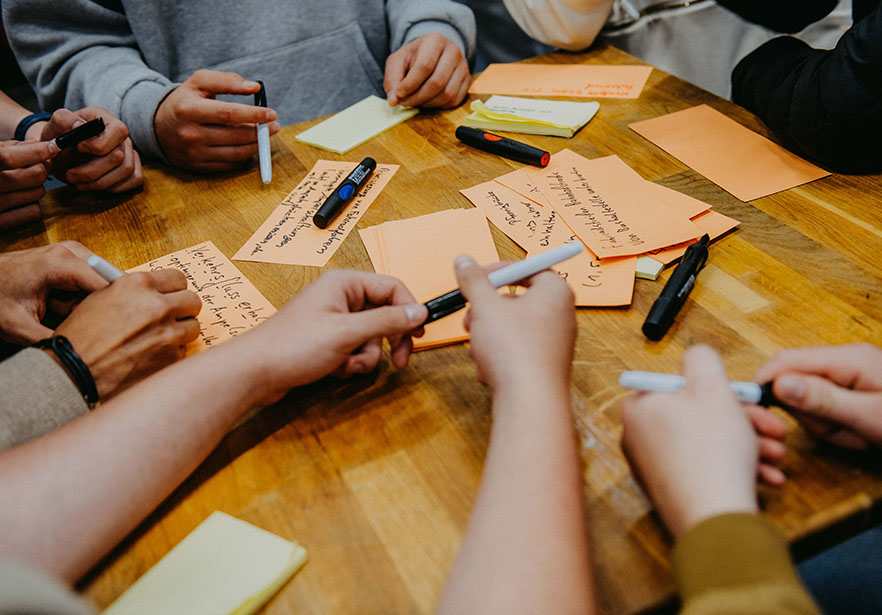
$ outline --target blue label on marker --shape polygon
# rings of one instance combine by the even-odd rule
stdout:
[[[339,189],[338,194],[340,198],[345,200],[350,198],[355,190],[353,186],[349,184],[343,186]]]

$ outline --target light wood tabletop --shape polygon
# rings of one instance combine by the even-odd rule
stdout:
[[[574,415],[582,446],[584,490],[601,612],[630,613],[670,604],[675,591],[668,558],[672,544],[620,453],[620,400],[628,393],[616,384],[622,369],[678,372],[682,351],[692,343],[707,343],[721,351],[731,378],[746,380],[780,348],[868,341],[882,344],[882,176],[835,176],[748,203],[741,202],[627,128],[630,123],[705,103],[764,135],[767,129],[747,111],[656,69],[639,99],[603,99],[598,115],[573,139],[521,136],[517,138],[553,152],[567,147],[589,158],[617,154],[645,178],[694,196],[742,223],[738,230],[712,244],[708,265],[670,333],[659,343],[648,342],[640,326],[671,269],[657,282],[637,280],[631,308],[580,310],[572,389]],[[268,604],[265,613],[426,613],[432,611],[459,545],[481,474],[490,425],[490,394],[476,381],[467,343],[418,353],[407,369],[397,372],[385,361],[376,373],[346,381],[328,380],[300,389],[232,431],[199,469],[80,584],[97,606],[106,606],[216,509],[221,510],[306,546],[310,561]],[[318,159],[358,161],[367,156],[402,167],[361,220],[359,228],[451,208],[472,207],[457,191],[491,179],[521,165],[463,146],[452,134],[468,113],[468,104],[451,111],[422,113],[341,157],[296,142],[294,136],[315,121],[287,128],[272,139],[274,181],[263,186],[256,164],[235,173],[208,178],[148,164],[144,191],[125,200],[100,202],[62,188],[44,198],[45,226],[31,227],[2,239],[2,250],[26,248],[72,238],[126,269],[208,239],[231,257]],[[848,454],[816,443],[794,426],[783,468],[790,480],[781,490],[761,489],[763,508],[803,555],[877,521],[882,499],[882,472],[877,458]],[[319,268],[236,261],[238,268],[278,307],[322,273]],[[614,48],[602,47],[585,54],[551,54],[534,62],[628,64],[643,63]],[[351,234],[331,260],[328,267],[372,270],[358,233]],[[501,258],[521,258],[524,253],[494,227],[493,233]]]

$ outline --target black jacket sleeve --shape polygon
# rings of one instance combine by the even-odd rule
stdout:
[[[732,75],[734,101],[759,115],[786,147],[835,171],[852,173],[882,171],[882,2],[873,11],[844,34],[832,51],[816,50],[796,38],[784,37],[773,39],[744,58],[735,68]]]
[[[789,33],[795,33],[826,16],[837,6],[839,0],[717,0],[718,4],[736,13],[747,20],[778,32]]]

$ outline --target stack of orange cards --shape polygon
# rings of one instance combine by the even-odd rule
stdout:
[[[660,270],[662,266],[680,257],[687,246],[707,232],[713,239],[736,227],[737,221],[712,211],[707,204],[688,196],[645,180],[616,156],[590,160],[567,149],[553,155],[550,165],[543,169],[523,168],[461,192],[501,230],[530,254],[551,248],[578,237],[589,249],[589,254],[561,264],[560,271],[565,274],[580,306],[613,306],[630,304],[638,259],[651,255]]]
[[[458,288],[453,267],[455,258],[461,254],[470,254],[481,265],[498,262],[499,258],[483,212],[473,209],[453,209],[358,230],[376,272],[399,278],[421,303]],[[421,350],[464,341],[469,337],[462,323],[466,312],[463,310],[427,325],[424,337],[414,339],[414,350]]]

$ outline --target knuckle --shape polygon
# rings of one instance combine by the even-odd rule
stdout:
[[[0,166],[7,169],[11,168],[12,161],[12,153],[9,148],[0,148]]]
[[[415,63],[415,68],[423,72],[428,72],[433,70],[435,66],[435,62],[433,60],[422,58]]]

